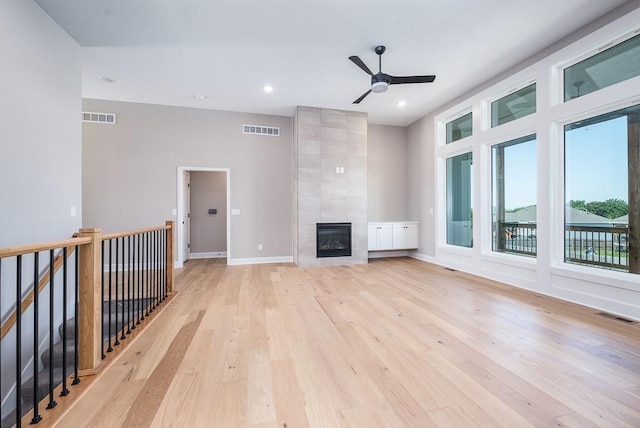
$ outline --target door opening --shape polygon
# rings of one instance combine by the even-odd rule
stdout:
[[[190,209],[194,204],[194,198],[199,197],[192,190],[192,182],[193,178],[190,173],[201,172],[224,172],[226,180],[226,192],[225,212],[226,218],[224,221],[226,225],[226,255],[227,263],[231,258],[231,251],[230,244],[231,240],[230,221],[230,168],[202,167],[178,167],[177,180],[177,204],[178,210],[177,217],[178,223],[176,240],[178,244],[175,263],[176,267],[182,267],[183,263],[192,258],[208,258],[207,254],[194,252],[192,239],[193,237],[193,214]],[[212,254],[211,257],[218,257]]]

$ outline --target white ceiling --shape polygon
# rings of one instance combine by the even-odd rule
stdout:
[[[291,116],[298,105],[368,112],[370,123],[406,126],[622,4],[626,0],[322,0],[34,0],[83,47],[83,97],[93,98]],[[369,88],[369,77],[347,58],[357,54],[373,71],[377,72],[377,57],[372,48],[383,43],[388,50],[383,56],[383,71],[392,75],[437,74],[436,82],[429,84],[393,85],[386,93],[369,95],[359,106],[351,103]],[[261,90],[266,83],[276,90],[268,95]],[[97,76],[108,76],[114,83],[103,82]],[[403,109],[395,105],[400,99],[407,102]],[[194,99],[195,94],[205,94],[205,100]]]

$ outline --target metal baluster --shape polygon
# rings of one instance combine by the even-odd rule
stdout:
[[[151,245],[150,239],[150,235],[147,231],[146,236],[146,260],[147,264],[146,275],[146,289],[145,296],[148,301],[146,308],[146,312],[147,318],[149,315],[149,311],[151,303],[150,296],[150,243]]]
[[[50,348],[49,356],[49,402],[47,405],[47,409],[53,409],[57,404],[54,398],[54,369],[53,360],[54,354],[53,350],[54,344],[54,298],[55,294],[54,281],[54,265],[55,261],[54,256],[54,250],[52,248],[49,253],[50,253],[49,273],[50,271],[49,279],[50,285],[49,304],[49,350]]]
[[[121,301],[122,308],[121,313],[121,335],[120,339],[122,340],[126,339],[124,322],[125,318],[125,238],[121,236],[122,244],[122,261],[121,284],[121,288],[122,292]]]
[[[35,424],[41,421],[42,417],[39,413],[38,386],[39,380],[39,367],[37,355],[39,344],[39,262],[39,252],[34,252],[34,270],[33,274],[34,280],[33,302],[34,320],[33,324],[34,326],[34,333],[33,350],[34,354],[33,373],[33,385],[34,389],[33,394],[33,400],[34,404],[33,413],[31,424]]]
[[[150,312],[152,313],[155,308],[155,236],[153,231],[149,232],[150,242],[150,247],[149,245],[151,263],[150,278],[149,288],[150,306]]]
[[[104,310],[105,283],[105,274],[104,270],[105,262],[105,242],[104,239],[101,243],[101,265],[100,269],[101,273],[101,315],[100,319],[101,325],[101,337],[100,335],[102,354],[102,359],[105,359],[106,357],[104,342],[104,335],[105,331],[104,324],[105,315]],[[76,311],[76,320],[78,317],[78,313]],[[76,322],[76,327],[78,326]],[[77,329],[76,332],[77,335]]]
[[[78,373],[79,355],[79,344],[78,340],[79,322],[79,310],[78,312],[79,304],[79,248],[76,244],[75,249],[75,265],[74,282],[75,284],[74,313],[74,379],[71,385],[76,385],[81,382]]]
[[[63,353],[62,356],[62,390],[60,394],[61,396],[65,396],[69,394],[69,391],[67,387],[67,299],[68,275],[67,252],[67,247],[63,247],[63,301],[62,344]]]
[[[139,324],[144,318],[143,291],[144,278],[143,273],[143,261],[144,253],[143,249],[144,241],[144,235],[139,233],[138,238],[139,242],[138,249],[139,262],[138,267],[138,286],[139,304],[138,319],[137,323]]]
[[[118,266],[119,262],[119,238],[115,238],[115,309],[115,325],[114,338],[115,336],[114,347],[120,344],[118,337],[119,330],[118,327],[118,302],[119,304],[118,295],[118,290],[119,268]]]
[[[112,352],[113,350],[111,342],[112,314],[112,310],[111,306],[112,300],[111,296],[112,294],[112,240],[111,238],[109,241],[109,262],[108,273],[109,277],[108,280],[108,345],[107,352]]]
[[[132,269],[133,269],[132,262],[132,256],[131,251],[132,245],[131,241],[132,237],[130,234],[127,238],[127,249],[128,247],[127,256],[128,263],[127,282],[127,334],[131,334],[131,322],[133,305],[132,298],[131,299],[132,293],[131,287]]]
[[[16,325],[16,387],[18,391],[16,395],[16,427],[21,428],[22,405],[21,401],[22,381],[22,372],[21,368],[22,352],[22,313],[21,309],[22,295],[21,291],[22,273],[22,255],[18,255],[16,258]]]
[[[153,263],[152,290],[153,304],[152,308],[152,312],[154,311],[157,305],[157,245],[157,235],[156,231],[151,232],[152,240],[152,255]]]
[[[134,296],[134,313],[132,325],[132,329],[135,329],[137,324],[139,323],[138,315],[139,301],[139,290],[138,285],[139,283],[138,278],[140,269],[139,252],[139,237],[136,233],[133,238],[134,238],[134,253],[133,253],[135,269],[133,273],[134,284],[133,282]]]
[[[167,258],[167,235],[168,231],[165,229],[163,235],[162,233],[163,239],[162,247],[163,251],[162,255],[163,271],[163,300],[167,298],[167,262],[166,264]]]

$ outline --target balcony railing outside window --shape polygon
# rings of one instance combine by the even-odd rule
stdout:
[[[565,262],[627,272],[629,268],[628,254],[629,250],[629,230],[627,226],[610,226],[566,225],[565,230]],[[514,254],[535,256],[537,252],[537,225],[533,223],[525,224],[510,222],[501,222],[499,226],[499,233],[504,234],[504,246],[501,252]]]

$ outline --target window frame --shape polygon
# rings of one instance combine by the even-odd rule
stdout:
[[[442,122],[443,126],[443,136],[442,140],[444,143],[444,145],[449,145],[454,144],[460,141],[465,140],[474,136],[474,131],[473,127],[474,121],[474,112],[472,107],[467,107],[469,108],[463,110],[458,113],[447,118]],[[447,125],[471,113],[471,135],[464,137],[458,139],[450,142],[447,141]]]
[[[485,116],[484,120],[485,130],[495,129],[509,124],[533,115],[539,112],[538,82],[536,78],[532,77],[510,87],[510,89],[500,92],[488,99],[485,103]],[[493,110],[492,108],[494,103],[512,94],[535,84],[536,86],[535,92],[536,96],[535,111],[524,116],[493,126]]]
[[[536,211],[539,209],[538,204],[538,186],[539,182],[538,177],[538,146],[539,142],[537,134],[535,130],[521,132],[514,136],[509,136],[508,138],[488,144],[488,166],[489,196],[490,200],[489,205],[491,211],[488,220],[489,225],[488,229],[489,233],[488,245],[489,253],[495,255],[520,258],[524,257],[531,260],[536,260],[538,256],[537,247],[535,255],[504,251],[499,251],[494,248],[494,242],[493,235],[494,231],[493,210],[494,189],[493,150],[498,146],[513,143],[504,147],[521,144],[532,141],[536,141]],[[536,230],[538,226],[538,216],[536,213]],[[524,140],[515,144],[514,142],[518,140]]]
[[[566,197],[565,191],[566,187],[565,154],[565,126],[575,122],[586,120],[627,108],[640,105],[640,97],[633,97],[628,99],[601,106],[595,109],[582,109],[577,113],[565,116],[551,123],[552,131],[550,135],[555,143],[553,149],[554,156],[553,163],[561,181],[551,190],[554,194],[551,199],[554,205],[555,214],[551,219],[552,223],[550,240],[559,244],[552,247],[552,251],[550,263],[550,271],[555,275],[574,277],[581,280],[593,282],[596,277],[604,284],[612,285],[619,288],[637,291],[639,289],[628,286],[629,282],[637,282],[637,275],[627,272],[605,269],[597,267],[566,262],[564,249],[565,241],[565,215],[564,205]]]
[[[598,92],[609,87],[618,85],[629,80],[627,79],[596,90],[582,96],[565,100],[565,84],[564,74],[566,69],[607,50],[630,39],[640,35],[640,26],[635,25],[633,29],[618,33],[602,41],[601,39],[582,50],[582,53],[573,56],[569,59],[562,61],[551,67],[552,73],[555,81],[552,100],[552,105],[562,104],[577,100]],[[640,77],[636,76],[632,78]]]

